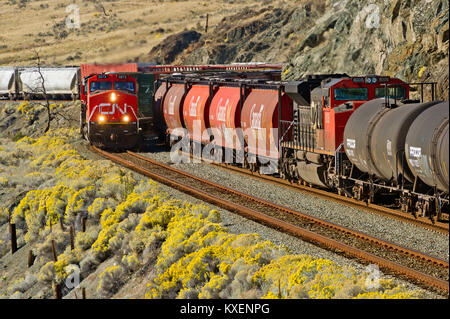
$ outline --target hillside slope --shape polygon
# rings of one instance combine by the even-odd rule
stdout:
[[[292,70],[287,78],[294,78],[304,72],[347,72],[351,74],[382,73],[398,77],[408,81],[430,80],[439,82],[439,96],[443,99],[448,99],[448,54],[449,44],[448,1],[437,0],[421,1],[396,1],[379,1],[374,4],[358,1],[335,1],[307,34],[304,41],[300,43],[297,53],[290,58],[288,68]]]
[[[206,206],[195,198],[186,195],[116,165],[90,152],[86,142],[82,140],[73,124],[67,123],[64,128],[51,129],[45,135],[10,139],[0,135],[0,299],[53,298],[55,284],[61,284],[63,297],[69,299],[80,298],[84,287],[87,298],[179,298],[183,299],[212,298],[297,298],[437,298],[441,297],[381,273],[378,287],[366,284],[373,274],[355,263],[340,256],[327,259],[322,257],[325,251],[319,248],[311,250],[309,243],[289,239],[287,234],[282,234],[280,246],[270,240],[272,230],[210,205]],[[10,250],[9,219],[16,225],[18,250],[12,255]],[[11,113],[18,105],[0,103],[0,113]],[[21,117],[20,112],[14,111],[17,117]],[[67,112],[72,113],[69,106]]]
[[[443,0],[375,1],[341,0],[329,0],[325,3],[317,1],[298,1],[294,4],[288,3],[284,6],[259,9],[248,9],[237,14],[223,19],[210,34],[202,36],[199,41],[183,52],[176,61],[186,63],[222,63],[256,61],[265,61],[286,63],[284,74],[286,79],[294,79],[309,73],[345,72],[349,74],[367,74],[374,73],[395,76],[407,81],[438,81],[439,98],[448,99],[448,57],[449,41],[448,2]]]
[[[318,1],[304,0],[254,1],[232,0],[223,1],[179,0],[175,1],[143,0],[138,2],[127,0],[72,0],[10,0],[2,3],[0,13],[0,65],[18,65],[35,64],[37,50],[44,64],[59,65],[77,64],[85,62],[125,62],[129,61],[194,64],[261,61],[285,64],[285,79],[295,79],[307,73],[344,72],[351,74],[381,73],[398,77],[408,81],[438,81],[439,98],[448,99],[449,5],[446,0],[390,0],[382,1],[336,0]],[[80,28],[68,28],[65,20],[75,12],[70,10],[70,5],[76,5],[80,15]],[[208,29],[204,28],[208,17]]]
[[[43,64],[58,65],[78,64],[82,62],[120,62],[133,61],[141,56],[145,57],[152,47],[158,44],[167,36],[188,29],[205,30],[206,14],[209,14],[209,25],[214,25],[223,17],[238,12],[246,6],[260,7],[265,4],[261,1],[245,1],[241,0],[223,1],[181,0],[174,1],[144,0],[135,1],[131,0],[1,0],[0,7],[0,65],[27,65],[36,63],[34,51],[38,50]],[[71,18],[79,12],[79,27]],[[71,23],[66,24],[68,18]]]

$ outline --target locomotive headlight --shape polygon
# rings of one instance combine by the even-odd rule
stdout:
[[[105,120],[105,116],[101,115],[100,115],[98,119],[100,123],[101,122],[105,122],[106,118]]]
[[[129,122],[130,119],[128,115],[126,115],[123,117],[123,121],[125,122]]]
[[[116,101],[116,93],[112,92],[114,93],[111,93],[111,101],[114,102]]]

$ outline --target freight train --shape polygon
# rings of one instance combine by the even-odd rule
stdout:
[[[61,67],[42,67],[38,68],[34,66],[28,67],[0,67],[0,99],[8,99],[13,100],[22,99],[26,100],[31,99],[43,99],[45,94],[52,99],[69,99],[74,100],[79,98],[79,86],[80,78],[79,67],[75,66]]]
[[[156,139],[160,135],[156,128],[159,123],[154,120],[154,111],[153,102],[155,94],[155,85],[162,75],[166,74],[183,73],[188,73],[194,76],[201,74],[206,74],[217,77],[224,76],[235,78],[255,78],[269,80],[279,80],[281,76],[281,66],[260,63],[217,65],[175,66],[130,63],[126,64],[81,64],[80,71],[82,80],[80,86],[81,105],[80,120],[80,133],[93,144],[100,147],[120,149],[134,148],[144,136],[148,139]]]
[[[264,63],[238,63],[227,65],[203,65],[187,66],[157,65],[153,63],[128,63],[124,68],[124,64],[87,64],[64,66],[22,66],[0,67],[0,100],[4,99],[15,100],[21,99],[28,100],[40,100],[44,99],[44,92],[49,99],[68,100],[80,99],[82,79],[88,74],[84,72],[88,69],[94,72],[114,72],[114,70],[125,70],[128,72],[141,72],[159,74],[164,74],[176,72],[208,72],[221,70],[232,71],[266,68],[269,66]],[[282,66],[270,65],[270,67],[280,68]]]
[[[448,213],[449,202],[448,163],[448,102],[436,101],[427,102],[409,99],[411,85],[394,77],[372,75],[351,77],[346,74],[329,74],[308,76],[297,81],[282,82],[268,71],[245,76],[246,72],[238,73],[181,74],[165,76],[155,66],[152,74],[112,73],[94,74],[84,79],[85,104],[82,119],[84,133],[95,145],[134,147],[143,133],[140,121],[148,111],[147,131],[163,137],[173,150],[183,149],[212,161],[227,162],[266,174],[273,174],[290,181],[327,189],[368,202],[380,202],[398,206],[404,211],[440,220],[443,213]],[[150,76],[148,83],[153,81],[151,102],[140,102],[139,93],[143,87],[139,76]],[[134,83],[129,85],[123,90],[123,83]]]

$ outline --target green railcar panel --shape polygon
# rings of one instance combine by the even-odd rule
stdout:
[[[153,74],[137,73],[136,77],[138,85],[138,109],[139,117],[153,117],[153,98],[155,89],[154,87],[155,83],[155,79]]]

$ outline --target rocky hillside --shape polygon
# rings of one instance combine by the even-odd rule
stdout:
[[[397,0],[393,1],[379,1],[375,4],[369,4],[365,1],[334,1],[330,3],[326,12],[315,24],[298,46],[297,51],[289,60],[288,71],[292,70],[287,77],[292,78],[306,72],[317,72],[321,71],[346,72],[351,74],[364,73],[383,73],[401,78],[408,81],[431,80],[439,82],[440,97],[448,99],[447,92],[449,80],[448,67],[449,32],[448,13],[448,1],[440,0],[426,0],[406,1]]]
[[[274,6],[270,5],[260,9],[246,8],[236,14],[225,17],[209,32],[189,42],[176,55],[171,51],[171,59],[164,61],[190,64],[201,63],[223,63],[257,61],[278,62],[286,64],[284,72],[286,79],[293,79],[309,73],[326,72],[345,72],[349,74],[360,74],[375,73],[396,76],[407,81],[438,81],[439,98],[448,99],[448,91],[449,6],[446,0],[397,0],[375,1],[343,0],[329,0],[325,2],[319,1],[306,1],[288,2]],[[158,46],[151,52],[149,57],[155,59],[164,54],[164,47]]]
[[[40,56],[42,63],[52,65],[76,65],[80,63],[107,62],[132,62],[183,63],[190,64],[262,61],[285,64],[285,79],[295,79],[307,73],[342,72],[353,74],[382,73],[399,77],[406,81],[431,80],[439,82],[439,98],[448,99],[449,4],[447,0],[328,0],[324,1],[302,0],[230,0],[222,1],[186,0],[142,0],[138,2],[127,0],[3,0],[0,12],[0,65],[27,65],[36,63],[36,51]],[[69,28],[67,21],[76,16],[80,25]]]

